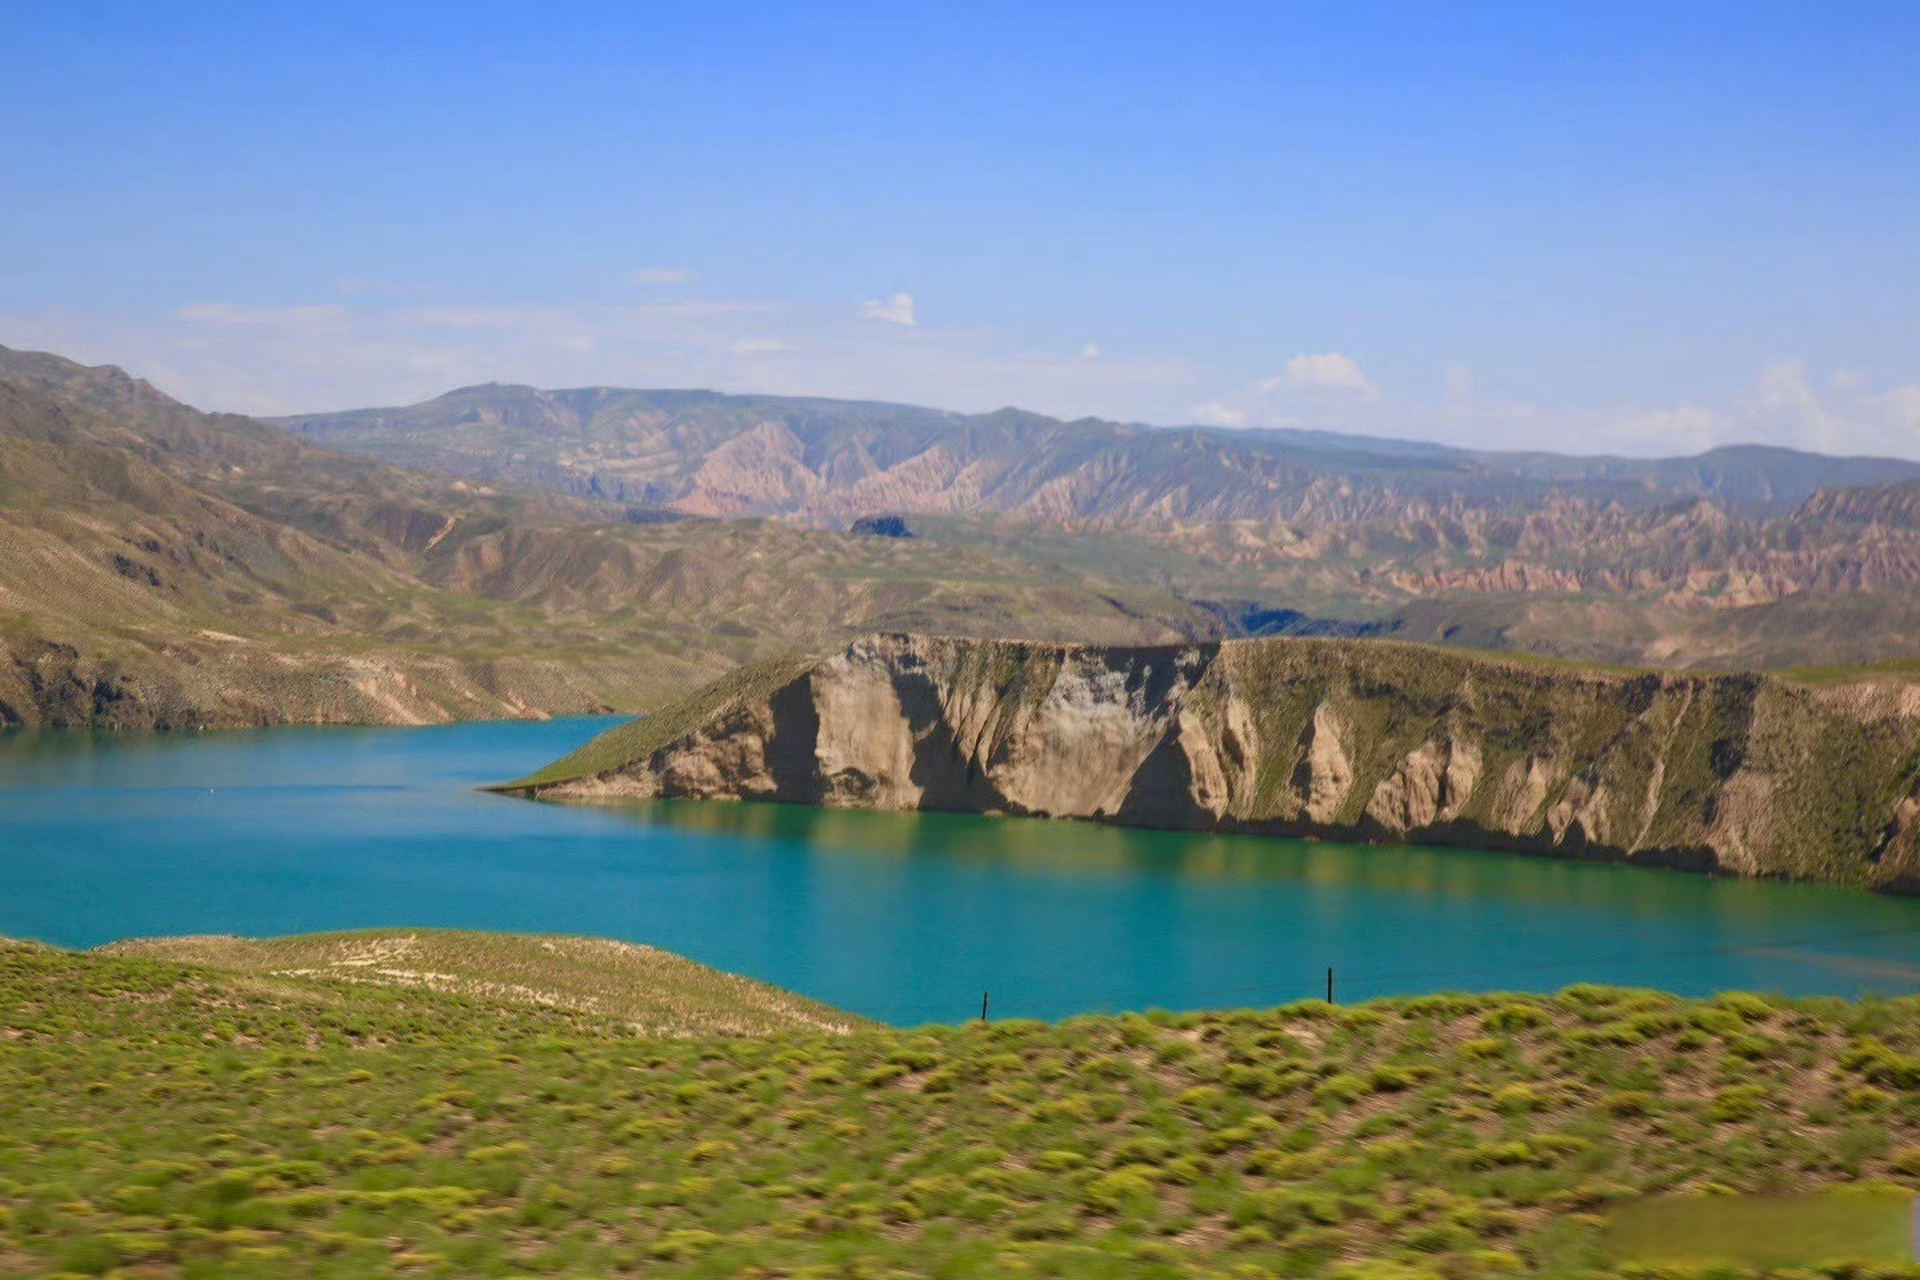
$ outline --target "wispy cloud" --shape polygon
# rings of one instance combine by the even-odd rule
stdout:
[[[1216,400],[1209,400],[1196,405],[1190,412],[1191,420],[1197,424],[1233,428],[1240,428],[1247,425],[1248,416],[1244,410],[1235,408]]]
[[[992,331],[876,323],[840,308],[816,309],[751,299],[665,297],[628,303],[504,304],[482,299],[429,304],[384,295],[272,305],[201,299],[160,313],[0,313],[0,344],[58,352],[90,363],[115,363],[202,408],[276,414],[420,401],[461,385],[497,380],[547,386],[709,387],[728,391],[890,400],[970,411],[1014,405],[1060,416],[1238,427],[1294,426],[1438,440],[1479,447],[1678,455],[1740,441],[1828,451],[1920,457],[1920,382],[1875,382],[1837,362],[1846,377],[1791,357],[1758,368],[1745,390],[1719,400],[1557,405],[1494,395],[1464,368],[1435,367],[1427,399],[1370,397],[1359,361],[1333,352],[1289,360],[1276,378],[1250,383],[1182,360],[1076,348],[1032,349],[1008,342]]]
[[[692,270],[664,267],[649,267],[635,270],[629,273],[628,278],[630,282],[641,286],[656,287],[689,284],[698,279],[698,274]]]
[[[1747,391],[1721,404],[1692,403],[1553,412],[1533,406],[1479,405],[1456,422],[1479,443],[1593,453],[1616,452],[1631,455],[1683,455],[1731,444],[1767,444],[1832,454],[1886,455],[1920,459],[1920,384],[1871,390],[1859,376],[1824,380],[1833,390],[1822,394],[1804,360],[1789,357],[1764,365]]]
[[[90,362],[117,363],[199,407],[271,415],[421,401],[459,386],[495,380],[544,386],[708,387],[729,391],[891,400],[976,412],[1012,405],[1058,415],[1182,421],[1198,380],[1190,366],[1170,359],[1025,349],[986,329],[905,328],[852,315],[749,299],[666,298],[633,303],[530,304],[463,301],[425,305],[396,298],[366,297],[350,301],[261,306],[200,301],[165,313],[0,315],[0,343],[48,348]],[[898,299],[885,304],[903,316]]]
[[[864,319],[880,321],[908,328],[916,327],[915,304],[913,296],[906,292],[899,292],[885,300],[869,300],[861,304],[860,314]]]
[[[174,313],[181,320],[198,325],[254,327],[304,327],[320,325],[336,325],[348,319],[352,312],[347,306],[339,304],[309,304],[281,307],[256,307],[221,301],[186,303]]]

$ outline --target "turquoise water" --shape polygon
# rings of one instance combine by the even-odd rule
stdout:
[[[86,947],[122,937],[211,932],[263,935],[386,924],[584,933],[648,942],[890,1021],[910,1023],[975,1016],[985,989],[996,1014],[1054,1016],[1093,1010],[1269,1004],[1324,994],[1326,967],[1335,968],[1338,999],[1442,989],[1553,989],[1580,981],[1656,986],[1692,995],[1739,987],[1802,994],[1920,991],[1920,900],[1511,856],[1130,831],[1072,823],[672,802],[609,809],[539,804],[475,792],[474,785],[519,776],[591,737],[607,720],[408,729],[284,729],[200,735],[0,734],[0,933]]]

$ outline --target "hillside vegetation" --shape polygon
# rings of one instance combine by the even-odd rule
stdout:
[[[879,634],[828,657],[750,667],[663,711],[608,733],[508,789],[550,798],[687,797],[1069,817],[1156,827],[1483,846],[1756,875],[1840,881],[1900,891],[1920,890],[1920,687],[1896,675],[1802,683],[1769,676],[1611,670],[1378,641],[1292,638],[1144,648],[1058,645]]]
[[[1050,570],[966,547],[849,537],[758,522],[681,521],[636,508],[468,484],[317,449],[281,429],[230,415],[203,415],[114,370],[0,349],[0,724],[215,727],[297,721],[402,723],[648,707],[750,659],[849,636],[878,623],[983,632],[1150,640],[1207,632],[1215,620],[1161,590],[1123,588],[1073,569]]]
[[[1920,1188],[1920,1003],[1725,997],[1702,1003],[1646,992],[1574,987],[1554,997],[1451,996],[1221,1013],[1157,1014],[900,1029],[638,1037],[623,1020],[474,987],[458,992],[277,970],[323,967],[351,938],[266,944],[158,943],[81,955],[30,944],[0,943],[0,1274],[237,1277],[773,1276],[1356,1277],[1366,1280],[1613,1274],[1608,1215],[1648,1194]],[[466,936],[469,972],[488,972],[493,943],[523,958],[544,941]],[[1892,1263],[1828,1271],[1855,1278],[1917,1274]],[[1885,1258],[1881,1241],[1862,1233],[1843,1248]],[[569,986],[568,960],[539,976],[541,985]]]

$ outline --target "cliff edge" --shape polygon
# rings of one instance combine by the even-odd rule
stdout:
[[[1143,648],[1065,645],[885,634],[863,638],[832,657],[783,659],[742,668],[655,715],[615,728],[560,762],[500,790],[544,798],[686,797],[1081,818],[1137,826],[1384,842],[1465,845],[1920,892],[1920,686],[1888,677],[1812,685],[1764,675],[1607,670],[1377,641],[1289,638]]]

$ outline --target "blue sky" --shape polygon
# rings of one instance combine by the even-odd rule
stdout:
[[[1920,4],[1900,3],[965,5],[59,5],[0,4],[1,342],[119,363],[204,407],[274,412],[411,401],[475,380],[691,386],[899,399],[977,411],[1011,403],[1066,416],[1330,427],[1498,446],[1678,453],[1739,438],[1920,457]]]

